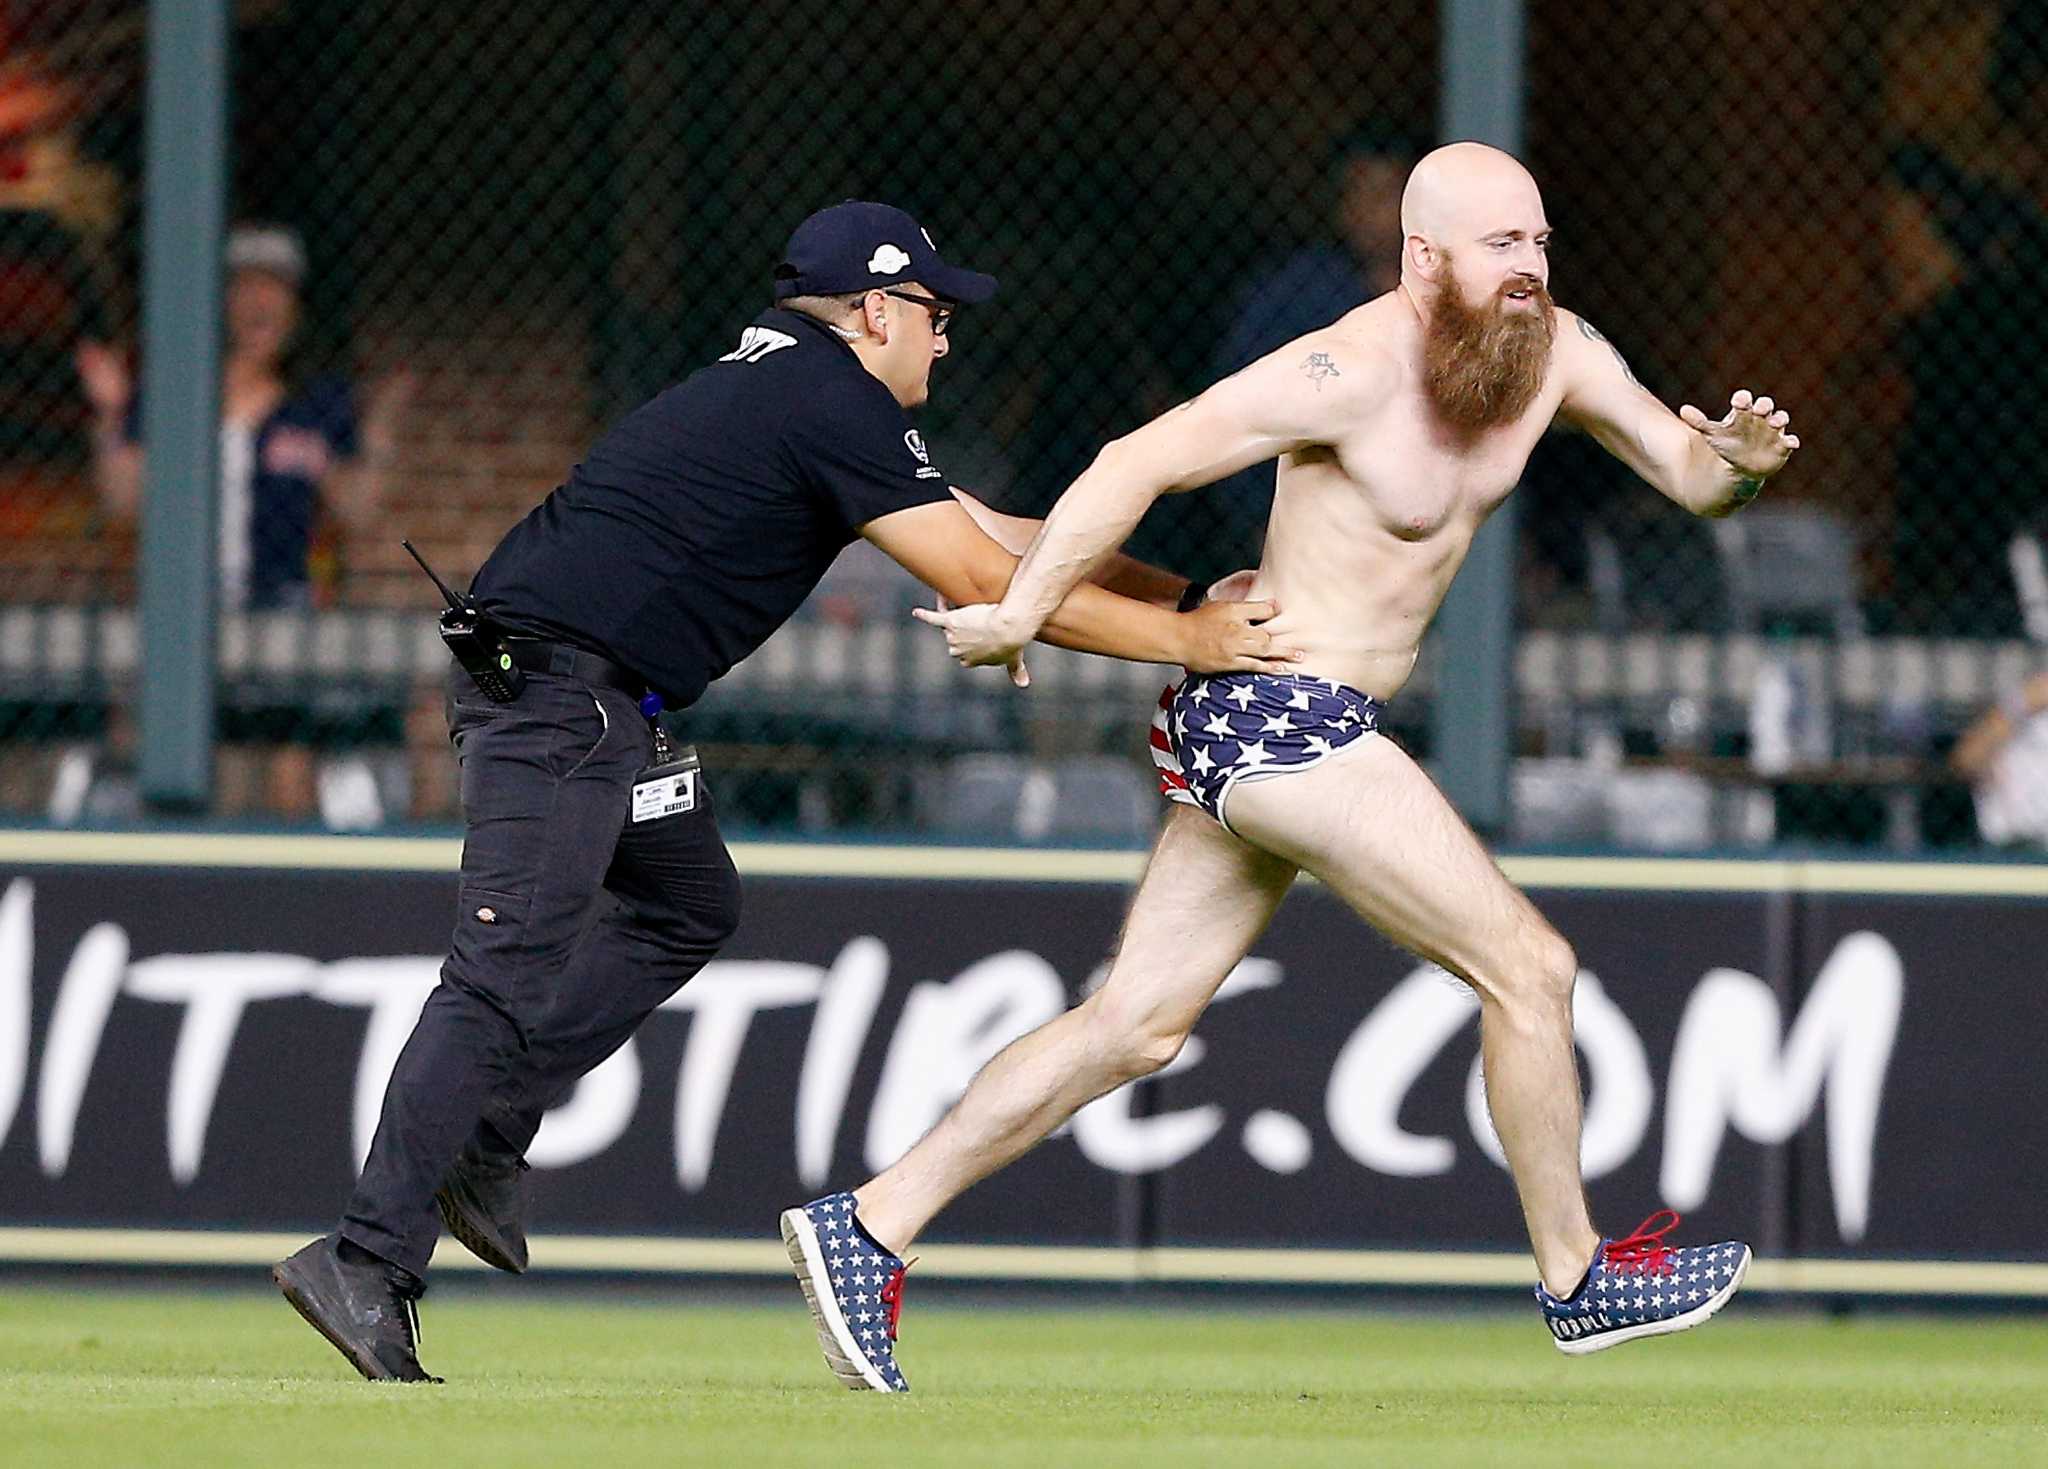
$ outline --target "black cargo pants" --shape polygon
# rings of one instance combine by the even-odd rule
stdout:
[[[459,759],[466,831],[455,929],[449,957],[391,1076],[369,1156],[340,1228],[344,1238],[417,1274],[423,1273],[440,1231],[433,1198],[449,1165],[472,1138],[487,1150],[525,1152],[545,1113],[712,957],[737,924],[741,890],[700,777],[695,809],[639,823],[628,821],[632,780],[652,759],[652,734],[632,695],[556,674],[534,672],[513,704],[493,704],[458,670],[450,679],[450,729]]]

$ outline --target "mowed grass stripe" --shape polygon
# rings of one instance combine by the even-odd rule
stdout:
[[[2048,1461],[2048,1330],[2037,1318],[1816,1321],[1742,1309],[1696,1332],[1576,1361],[1554,1352],[1533,1315],[1398,1315],[1318,1309],[1249,1312],[972,1310],[917,1304],[914,1274],[901,1355],[918,1391],[905,1400],[848,1394],[827,1377],[794,1286],[785,1307],[694,1307],[686,1295],[625,1303],[556,1296],[518,1301],[515,1282],[425,1302],[425,1362],[451,1380],[441,1389],[365,1385],[278,1300],[258,1293],[0,1291],[0,1460],[11,1466],[139,1463],[452,1465],[861,1463],[891,1466],[1244,1465],[1617,1463],[2008,1466]]]

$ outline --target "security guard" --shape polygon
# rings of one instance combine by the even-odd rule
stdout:
[[[440,1224],[488,1264],[517,1273],[527,1266],[519,1174],[543,1114],[715,954],[739,921],[740,886],[693,755],[669,750],[649,713],[685,708],[784,624],[855,536],[866,537],[955,604],[999,599],[1035,523],[997,515],[948,487],[905,411],[922,403],[958,307],[994,296],[995,279],[948,263],[909,214],[881,204],[849,201],[812,215],[792,235],[767,309],[722,357],[626,417],[492,552],[461,604],[464,647],[486,646],[486,659],[451,675],[451,732],[460,762],[466,830],[456,928],[442,975],[392,1073],[370,1156],[340,1226],[272,1271],[289,1301],[368,1378],[422,1381],[414,1306]],[[1183,581],[1121,559],[1076,592],[1048,626],[1048,640],[1086,650],[1210,671],[1284,668],[1284,655],[1258,626],[1271,605],[1222,603],[1176,612]]]

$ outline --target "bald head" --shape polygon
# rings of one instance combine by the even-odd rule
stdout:
[[[1483,144],[1462,141],[1436,149],[1422,158],[1411,173],[1401,201],[1403,234],[1423,236],[1436,244],[1453,249],[1500,229],[1517,227],[1533,232],[1543,219],[1542,199],[1532,176],[1512,155]]]

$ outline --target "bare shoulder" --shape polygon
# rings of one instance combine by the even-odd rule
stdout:
[[[1327,368],[1348,372],[1353,390],[1384,390],[1399,373],[1414,326],[1405,313],[1390,308],[1394,298],[1384,297],[1353,310],[1331,324],[1290,344],[1295,370],[1319,382],[1327,382]]]
[[[1374,326],[1370,304],[1325,327],[1296,338],[1153,421],[1130,437],[1205,467],[1202,479],[1177,473],[1173,483],[1185,488],[1310,444],[1331,444],[1350,434],[1390,396],[1400,380],[1400,353]]]
[[[1319,418],[1333,411],[1350,417],[1388,394],[1400,379],[1403,357],[1398,333],[1403,323],[1378,301],[1361,306],[1325,327],[1296,338],[1246,371],[1260,394],[1299,405],[1302,412]]]
[[[1573,311],[1560,307],[1556,311],[1555,353],[1561,365],[1567,369],[1570,379],[1583,380],[1587,375],[1613,376],[1617,371],[1626,382],[1635,386],[1641,386],[1619,348],[1593,323]]]

